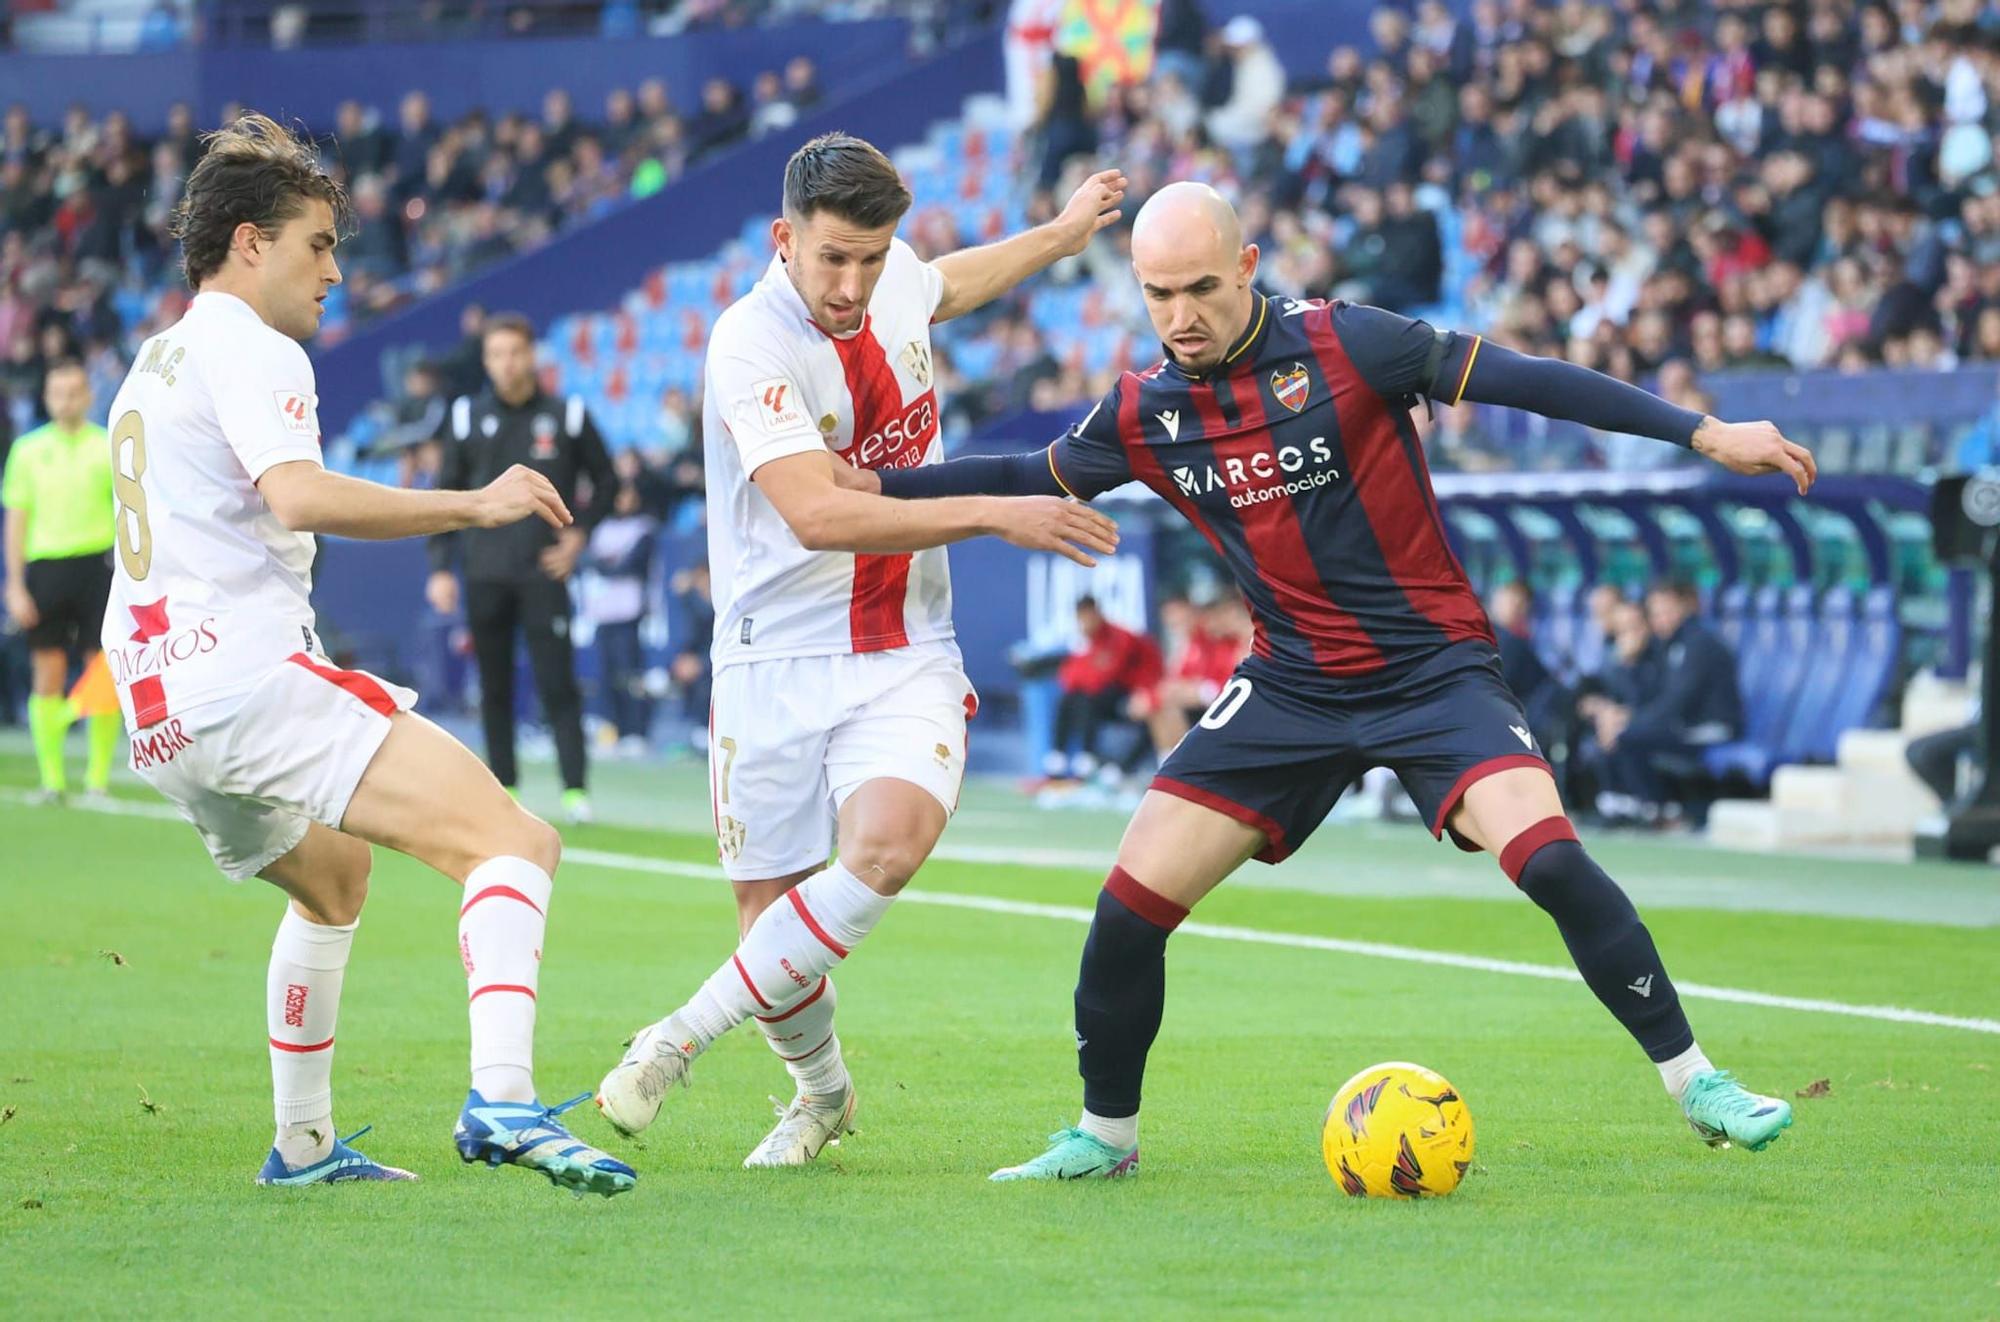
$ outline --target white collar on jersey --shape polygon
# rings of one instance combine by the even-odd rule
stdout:
[[[864,313],[863,326],[842,336],[825,330],[814,319],[790,277],[782,256],[774,252],[771,262],[761,283],[771,286],[774,294],[807,325],[833,340],[852,340],[868,324]]]

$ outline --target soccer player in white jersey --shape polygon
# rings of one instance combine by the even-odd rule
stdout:
[[[538,1170],[559,1186],[609,1195],[633,1186],[631,1167],[575,1140],[536,1095],[530,1060],[545,914],[561,849],[557,831],[519,808],[472,753],[410,709],[417,695],[365,673],[333,667],[319,645],[309,595],[315,532],[382,540],[511,523],[532,515],[564,527],[570,515],[544,476],[517,466],[480,491],[402,491],[332,474],[321,463],[313,368],[299,343],[317,331],[327,291],[341,280],[333,252],[347,202],[307,145],[267,118],[251,114],[213,136],[189,178],[176,220],[193,301],[183,319],[146,341],[111,410],[118,564],[102,637],[132,744],[132,766],[176,806],[232,881],[258,875],[289,896],[268,967],[267,1013],[277,1135],[257,1182],[280,1185],[415,1178],[369,1159],[335,1136],[329,1078],[342,978],[368,886],[371,842],[411,855],[464,886],[456,943],[470,986],[472,1087],[453,1135],[462,1159]]]
[[[808,141],[787,163],[775,255],[763,280],[718,319],[707,350],[704,421],[710,550],[716,612],[710,769],[720,856],[736,893],[742,943],[682,1008],[641,1032],[599,1087],[598,1106],[617,1129],[632,1135],[653,1122],[667,1088],[685,1079],[690,1061],[730,1028],[753,1017],[795,1080],[795,1097],[745,1166],[802,1166],[851,1123],[856,1097],[833,1027],[835,995],[828,973],[874,926],[935,845],[957,801],[974,695],[954,640],[945,544],[985,533],[1083,562],[1115,547],[1115,525],[1061,499],[882,500],[838,487],[833,466],[909,467],[941,460],[929,325],[969,312],[1061,257],[1080,252],[1095,232],[1116,220],[1125,179],[1113,169],[1087,179],[1054,221],[998,243],[923,262],[894,233],[912,198],[890,161],[868,143],[841,133]]]

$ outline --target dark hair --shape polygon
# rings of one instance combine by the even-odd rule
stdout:
[[[860,227],[872,230],[898,222],[914,201],[893,164],[880,150],[863,140],[841,132],[823,134],[807,142],[792,155],[785,169],[783,201],[785,215],[795,221],[809,219],[815,212],[825,210]]]
[[[65,356],[56,359],[49,363],[44,371],[44,381],[58,372],[67,371],[87,372],[86,364],[80,359],[73,356]]]
[[[171,231],[182,243],[184,275],[189,286],[196,289],[223,267],[240,224],[251,223],[268,237],[303,210],[308,198],[326,202],[333,211],[337,233],[348,229],[352,217],[344,188],[325,172],[312,145],[264,115],[243,114],[232,125],[204,136],[206,152],[188,175],[184,195],[173,217]]]
[[[1699,592],[1692,580],[1679,576],[1670,576],[1654,582],[1651,589],[1653,593],[1671,596],[1678,599],[1685,605],[1696,607],[1699,603]]]
[[[515,312],[503,312],[486,316],[481,326],[481,337],[482,343],[496,333],[512,333],[522,336],[532,347],[536,339],[533,323],[526,315]]]
[[[1101,606],[1095,597],[1090,595],[1083,595],[1076,600],[1074,610],[1079,613],[1088,610],[1101,613]]]

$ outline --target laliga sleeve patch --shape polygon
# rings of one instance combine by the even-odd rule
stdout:
[[[767,435],[779,435],[808,425],[797,388],[785,378],[773,378],[756,383],[752,388],[748,411],[752,416],[758,429]],[[739,406],[738,417],[742,417],[746,410]]]
[[[314,394],[293,390],[273,391],[283,428],[290,433],[318,439],[320,432],[316,409],[317,398]]]

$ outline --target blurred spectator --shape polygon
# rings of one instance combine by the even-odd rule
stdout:
[[[687,126],[689,159],[695,160],[741,140],[749,132],[750,118],[739,89],[723,77],[711,77],[703,86],[700,111]]]
[[[1255,17],[1240,15],[1229,20],[1221,29],[1220,41],[1230,63],[1229,97],[1206,116],[1206,127],[1211,138],[1221,146],[1243,155],[1257,146],[1267,131],[1269,118],[1283,98],[1286,84],[1285,70],[1265,38],[1263,26]]]
[[[1960,801],[1959,783],[1961,765],[1968,763],[1983,770],[1985,762],[1983,746],[1985,732],[1976,708],[1972,720],[1965,725],[1934,732],[1912,739],[1906,747],[1905,756],[1910,768],[1938,799],[1947,812],[1954,810]]]
[[[642,510],[635,483],[640,465],[635,452],[625,451],[615,462],[622,483],[610,516],[593,528],[584,555],[584,565],[592,573],[584,597],[586,614],[593,621],[609,722],[617,733],[620,752],[630,755],[644,753],[651,724],[651,703],[647,691],[641,631],[649,598],[648,581],[656,549],[657,521]]]
[[[1513,580],[1496,587],[1488,610],[1495,630],[1503,679],[1522,705],[1539,746],[1545,750],[1551,746],[1551,715],[1561,695],[1560,687],[1541,660],[1532,639],[1534,600],[1532,588],[1523,580]]]
[[[1095,599],[1086,595],[1075,604],[1076,623],[1083,646],[1063,661],[1056,675],[1061,692],[1046,774],[1052,778],[1088,779],[1104,760],[1097,742],[1107,723],[1124,719],[1131,696],[1158,683],[1162,666],[1159,649],[1150,639],[1109,622]]]
[[[1742,727],[1742,708],[1735,657],[1726,644],[1698,619],[1699,597],[1691,583],[1675,580],[1656,585],[1647,595],[1645,609],[1651,632],[1659,641],[1658,671],[1630,702],[1606,702],[1594,717],[1597,740],[1605,751],[1604,788],[1597,803],[1606,816],[1654,820],[1678,807],[1667,802],[1668,778],[1697,766],[1701,749],[1736,738]]]
[[[1190,627],[1174,645],[1165,676],[1155,686],[1134,690],[1127,705],[1128,716],[1146,724],[1155,756],[1163,760],[1220,693],[1252,646],[1252,628],[1248,610],[1239,595],[1227,593],[1196,613]]]
[[[715,620],[709,569],[704,561],[673,573],[670,585],[671,606],[670,635],[673,652],[669,667],[669,678],[680,699],[679,721],[683,732],[682,744],[692,741],[705,749],[704,734],[708,719],[712,681],[710,655]]]

